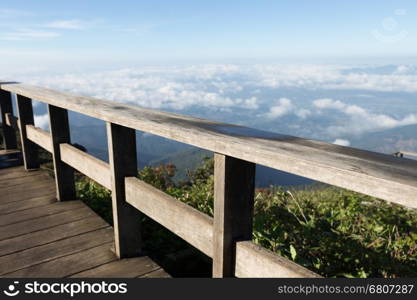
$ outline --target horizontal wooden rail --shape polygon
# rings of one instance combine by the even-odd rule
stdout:
[[[60,145],[61,160],[67,164],[95,181],[108,189],[111,189],[111,181],[109,165],[105,162],[90,155],[82,151],[71,145],[65,143]]]
[[[49,132],[36,127],[33,125],[26,125],[26,130],[27,138],[41,147],[50,152],[52,152],[52,147],[51,136]]]
[[[389,155],[382,154],[279,134],[267,132],[229,124],[210,121],[128,105],[87,97],[77,96],[66,93],[24,84],[10,83],[0,83],[1,89],[41,101],[103,120],[127,127],[143,131],[199,147],[208,150],[284,171],[373,196],[410,207],[417,208],[417,161],[397,158]]]
[[[212,218],[182,202],[181,202],[150,185],[134,177],[125,177],[126,201],[143,213],[156,221],[207,255],[211,257],[213,252],[213,222]]]
[[[289,278],[293,277],[297,278],[302,277],[320,277],[319,275],[289,260],[263,248],[250,241],[236,242],[236,258],[235,275],[236,277],[263,278],[275,278],[280,277]]]

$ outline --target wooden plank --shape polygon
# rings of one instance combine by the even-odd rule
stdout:
[[[100,184],[108,189],[111,189],[111,182],[110,169],[109,164],[86,153],[68,144],[60,144],[61,157],[62,161],[63,161],[85,175],[94,180]]]
[[[148,257],[144,256],[141,257],[127,258],[111,262],[94,268],[86,271],[75,274],[70,277],[79,278],[130,278],[139,277],[153,271],[159,270],[161,268]]]
[[[235,242],[238,240],[251,240],[252,236],[253,211],[254,201],[255,177],[255,164],[219,154],[214,154],[214,211],[213,244],[213,277],[230,277],[234,276],[235,259]]]
[[[17,141],[16,136],[15,129],[7,124],[7,119],[6,115],[8,114],[12,114],[13,112],[11,93],[3,90],[0,90],[0,110],[2,122],[3,135],[4,139],[4,145],[6,150],[12,149],[16,149],[17,147]]]
[[[44,173],[33,173],[32,176],[20,176],[16,178],[4,179],[0,178],[0,191],[3,191],[4,188],[9,188],[13,187],[18,190],[21,190],[21,186],[24,185],[32,183],[34,181],[38,182],[49,181],[50,183],[54,183],[51,177]],[[18,187],[16,186],[20,186],[20,188]]]
[[[213,252],[213,221],[210,217],[186,204],[179,201],[152,186],[141,181],[134,177],[125,178],[126,194],[126,201],[136,208],[168,229],[207,255],[211,257]]]
[[[11,197],[12,201],[16,201],[20,200],[25,199],[32,196],[37,197],[43,195],[43,192],[48,192],[52,190],[55,190],[55,186],[51,183],[50,179],[43,179],[36,182],[28,182],[25,189],[23,189],[23,185],[17,186],[11,186],[2,188],[2,194],[0,199]],[[32,177],[27,177],[30,178]]]
[[[0,169],[0,180],[3,180],[17,178],[29,176],[37,175],[39,171],[40,170],[34,169],[27,171],[21,166],[15,166],[17,167],[13,167],[5,169]]]
[[[65,201],[67,202],[57,203],[57,202],[24,210],[11,213],[3,215],[1,215],[0,220],[0,226],[4,226],[25,221],[35,219],[41,217],[68,211],[75,210],[86,205],[80,201]]]
[[[140,276],[140,278],[171,278],[171,276],[167,273],[161,267],[160,269],[153,271],[143,275],[144,276]]]
[[[94,212],[86,206],[85,206],[78,209],[76,209],[42,217],[21,222],[12,224],[7,226],[0,227],[0,241],[8,238],[15,237],[37,231],[76,221],[89,217],[95,216]]]
[[[51,195],[49,196],[42,196],[34,198],[28,199],[30,200],[17,201],[0,205],[0,215],[7,214],[36,207],[45,205],[50,204],[56,202],[56,197],[55,195]]]
[[[51,136],[49,132],[36,127],[32,125],[26,125],[26,130],[27,138],[33,142],[40,146],[44,149],[50,152],[54,151],[53,150],[51,138]]]
[[[37,246],[53,242],[65,238],[100,229],[109,226],[105,221],[96,216],[90,217],[77,221],[34,232],[9,239],[0,241],[0,256],[31,248]]]
[[[7,274],[6,276],[12,278],[57,278],[66,277],[79,272],[116,260],[116,258],[110,250],[111,243],[107,243],[102,245],[69,255],[39,264],[35,265],[13,272]]]
[[[38,170],[34,169],[28,171],[24,171],[24,173],[22,173],[14,171],[12,170],[17,167],[12,167],[5,169],[1,169],[2,171],[9,170],[11,171],[8,173],[0,173],[0,181],[5,180],[11,180],[19,178],[27,177],[32,176],[36,176],[38,175],[36,171]]]
[[[115,253],[120,258],[124,258],[136,256],[140,254],[142,250],[142,246],[140,226],[141,213],[125,201],[125,186],[124,181],[125,177],[137,175],[136,138],[135,130],[110,123],[106,123],[107,129],[109,160],[111,179],[112,202],[113,216],[113,224],[115,235]]]
[[[106,121],[143,131],[185,143],[214,152],[248,161],[345,188],[411,207],[417,208],[417,161],[406,159],[401,159],[387,155],[279,134],[223,123],[203,120],[195,118],[122,104],[110,101],[104,101],[89,97],[75,96],[70,94],[24,84],[2,83],[1,88],[8,91],[20,94]]]
[[[48,105],[49,118],[52,146],[52,150],[57,196],[58,201],[72,200],[75,199],[75,191],[74,172],[73,168],[64,163],[61,159],[60,148],[60,143],[71,143],[70,138],[70,131],[67,110],[62,108],[51,105]]]
[[[11,272],[49,261],[98,246],[109,243],[113,241],[113,232],[112,228],[108,227],[107,228],[101,229],[75,236],[64,239],[18,252],[0,257],[0,275],[4,275]]]
[[[4,204],[8,203],[13,202],[23,201],[40,197],[45,196],[56,199],[55,185],[54,187],[49,181],[44,181],[37,183],[27,187],[27,189],[20,188],[21,192],[19,192],[19,189],[15,187],[6,188],[2,190],[2,194],[0,198],[0,204]]]
[[[38,153],[37,145],[31,141],[27,139],[26,130],[26,125],[34,125],[34,117],[33,113],[32,100],[26,97],[17,94],[17,109],[19,118],[20,134],[22,150],[24,165],[26,170],[39,168],[39,164]]]
[[[315,277],[320,277],[319,275],[289,260],[263,248],[250,241],[242,241],[236,243],[236,263],[235,274],[237,277],[260,278],[292,278]]]

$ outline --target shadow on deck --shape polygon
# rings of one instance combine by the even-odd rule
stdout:
[[[82,202],[76,201],[56,202],[55,182],[43,170],[27,171],[21,166],[16,166],[20,161],[20,154],[13,152],[0,151],[0,277],[51,277],[55,278],[68,277],[169,277],[165,271],[149,258],[145,256],[119,260],[111,250],[113,243],[113,228]]]

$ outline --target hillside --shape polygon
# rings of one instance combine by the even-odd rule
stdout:
[[[358,138],[351,140],[351,145],[355,147],[378,152],[384,153],[391,154],[400,150],[405,151],[417,152],[417,125],[409,125],[381,131],[365,134]]]

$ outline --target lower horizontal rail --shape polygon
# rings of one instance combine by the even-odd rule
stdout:
[[[52,152],[53,151],[52,147],[51,136],[49,132],[36,127],[32,125],[26,125],[26,134],[28,139],[50,152]]]
[[[165,227],[207,255],[212,257],[213,252],[213,222],[212,218],[184,203],[170,196],[148,184],[134,177],[125,178],[126,201],[137,209]]]
[[[108,163],[98,159],[84,152],[69,144],[60,144],[60,148],[61,160],[72,167],[95,181],[108,189],[111,189],[111,184],[110,169]]]
[[[238,277],[261,278],[287,278],[322,277],[317,274],[291,261],[249,241],[236,242],[236,257],[235,276]]]

